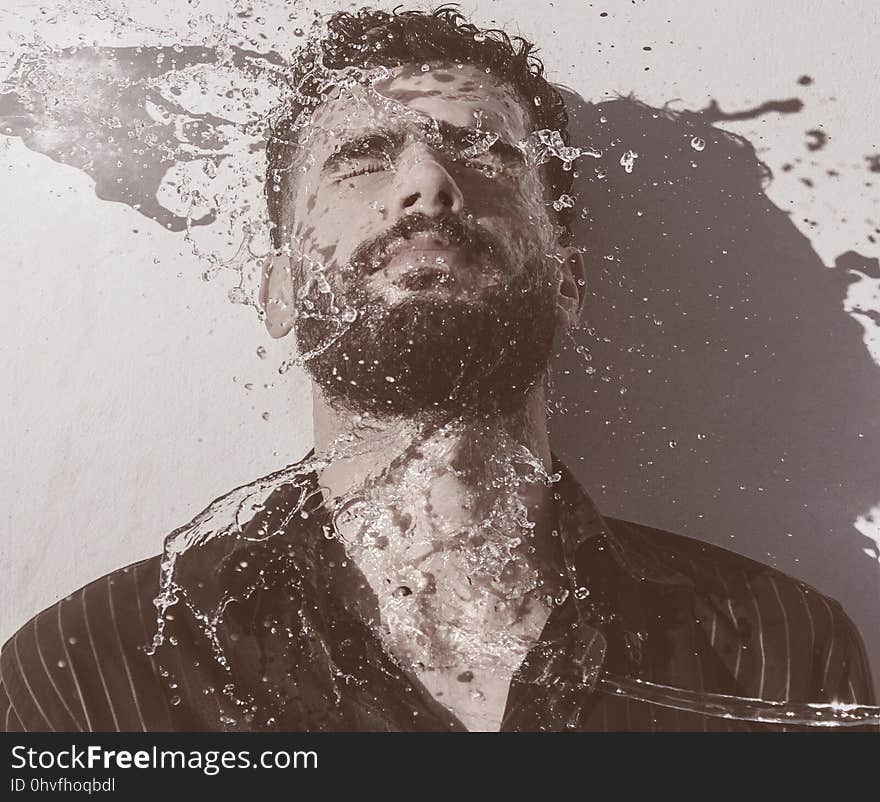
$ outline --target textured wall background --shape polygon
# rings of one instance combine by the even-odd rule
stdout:
[[[594,103],[632,92],[651,105],[704,110],[715,99],[723,113],[744,112],[717,124],[747,137],[775,174],[761,218],[775,223],[755,230],[788,243],[741,251],[729,274],[760,274],[782,313],[805,324],[786,342],[768,306],[754,328],[743,314],[743,343],[728,325],[726,347],[743,352],[763,336],[784,355],[785,394],[768,394],[774,363],[766,361],[745,398],[730,398],[717,420],[702,413],[699,380],[707,365],[699,359],[657,363],[672,370],[662,384],[640,383],[641,368],[622,369],[597,397],[587,376],[560,378],[571,413],[554,420],[562,451],[608,513],[664,526],[726,546],[799,576],[842,602],[860,627],[880,678],[878,542],[880,458],[875,392],[880,380],[880,270],[877,266],[880,100],[875,80],[879,11],[868,4],[782,2],[776,3],[503,2],[463,3],[479,21],[518,29],[541,45],[550,76]],[[174,211],[182,176],[198,173],[203,155],[222,154],[218,164],[254,174],[261,160],[231,134],[221,149],[202,142],[183,165],[150,158],[150,141],[143,161],[123,162],[89,146],[91,126],[109,125],[103,104],[118,105],[124,135],[137,115],[158,116],[148,97],[108,98],[87,86],[103,64],[78,62],[68,54],[54,72],[70,80],[45,84],[55,98],[102,109],[92,116],[26,119],[18,106],[0,103],[3,312],[0,328],[6,409],[0,424],[3,447],[0,640],[34,613],[100,574],[159,551],[163,536],[229,489],[299,458],[311,444],[310,397],[300,372],[277,372],[291,346],[268,340],[252,308],[229,299],[239,275],[227,270],[204,282],[205,264],[171,218],[148,219],[144,197]],[[150,47],[174,57],[173,46],[226,43],[259,52],[287,53],[314,12],[343,7],[338,3],[108,2],[74,3],[6,2],[0,12],[0,69],[13,77],[22,56],[55,47]],[[175,113],[183,125],[218,126],[215,108],[184,90]],[[199,228],[194,242],[203,253],[228,246],[219,222]],[[798,312],[805,296],[824,310],[813,326]],[[259,110],[261,101],[238,89],[228,101]],[[679,330],[669,317],[656,328],[667,345]],[[254,181],[232,200],[258,202]],[[594,306],[596,320],[614,328],[620,320]],[[142,198],[114,191],[114,184],[135,188],[142,179]],[[634,332],[602,330],[623,345]],[[664,263],[664,281],[676,282],[675,264]],[[746,374],[729,373],[731,386]]]

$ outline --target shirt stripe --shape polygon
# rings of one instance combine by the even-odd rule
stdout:
[[[78,678],[76,669],[70,653],[68,649],[68,640],[65,636],[61,613],[63,601],[57,605],[57,621],[59,633],[59,637],[66,660],[66,664],[70,669],[71,673],[76,689],[78,699],[82,708],[86,723],[86,731],[94,731],[91,718],[88,711],[84,694]]]
[[[27,678],[27,673],[21,663],[18,647],[19,632],[15,634],[12,640],[14,654],[16,663],[18,667],[22,681],[35,707],[51,731],[56,731],[45,712],[39,701],[35,695]]]
[[[108,605],[115,635],[116,641],[131,691],[133,702],[142,731],[146,732],[147,728],[143,718],[136,690],[128,660],[125,655],[125,651],[119,631],[112,590],[113,586],[112,581],[107,581],[107,589]]]
[[[770,577],[770,581],[779,604],[780,609],[784,626],[785,638],[785,652],[786,656],[785,665],[786,680],[783,698],[786,702],[790,699],[791,685],[791,637],[788,619],[788,614],[784,603],[780,595],[778,586],[774,578]]]
[[[103,688],[116,731],[120,731],[119,723],[111,695],[106,680],[104,673],[101,667],[101,662],[92,632],[86,601],[86,588],[85,587],[80,595],[83,615],[83,621],[91,650],[94,657],[98,677]]]
[[[79,731],[83,730],[82,724],[74,715],[66,700],[57,685],[54,679],[44,656],[40,641],[38,627],[41,616],[37,616],[34,620],[34,633],[35,645],[40,662],[58,699],[61,703],[67,713],[73,721]]]

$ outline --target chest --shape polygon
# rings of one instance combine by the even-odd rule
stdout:
[[[551,594],[543,592],[539,568],[518,549],[521,541],[505,536],[485,537],[478,527],[466,527],[467,537],[453,538],[447,533],[414,525],[405,537],[387,537],[383,548],[372,547],[348,552],[364,581],[365,594],[372,598],[371,624],[389,656],[420,683],[433,700],[454,714],[469,731],[497,731],[501,728],[512,680],[526,656],[540,638],[552,608]]]
[[[528,653],[540,639],[549,613],[547,608],[533,600],[519,605],[519,616],[507,610],[495,610],[495,605],[483,596],[461,598],[454,594],[429,594],[426,600],[414,599],[412,607],[402,609],[388,604],[382,606],[380,632],[388,653],[406,670],[416,677],[424,689],[434,700],[452,713],[470,731],[500,731],[504,716],[512,680]]]
[[[501,730],[514,671],[475,671],[461,666],[449,670],[416,672],[417,678],[432,697],[452,713],[470,732],[496,732]]]

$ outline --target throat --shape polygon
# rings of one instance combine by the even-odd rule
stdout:
[[[469,729],[499,730],[512,680],[529,651],[537,644],[556,601],[564,598],[568,583],[556,521],[555,482],[543,414],[545,408],[542,393],[536,393],[521,416],[510,418],[456,420],[440,425],[422,426],[413,421],[379,422],[354,415],[343,423],[336,412],[324,416],[326,451],[341,439],[353,456],[330,459],[319,480],[332,509],[333,530],[357,571],[357,612],[376,633],[389,656]]]
[[[404,459],[399,460],[337,502],[333,523],[373,600],[373,623],[388,650],[406,669],[435,676],[496,675],[509,679],[539,636],[555,599],[565,584],[559,538],[554,528],[553,481],[539,460],[514,443],[478,443],[442,438],[426,439]]]

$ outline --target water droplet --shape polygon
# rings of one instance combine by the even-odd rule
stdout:
[[[62,669],[66,667],[67,664],[65,660],[62,659],[57,661],[57,667]]]
[[[703,138],[695,136],[691,140],[691,146],[694,150],[699,151],[703,151],[706,146],[706,142]]]
[[[677,446],[677,441],[673,440],[669,440],[671,441],[668,441],[668,447],[672,449],[676,448]]]
[[[568,208],[572,208],[574,205],[574,199],[569,195],[563,194],[552,203],[554,210],[559,211]]]
[[[619,163],[627,173],[632,173],[635,161],[638,157],[638,153],[632,150],[627,150],[621,157]]]

